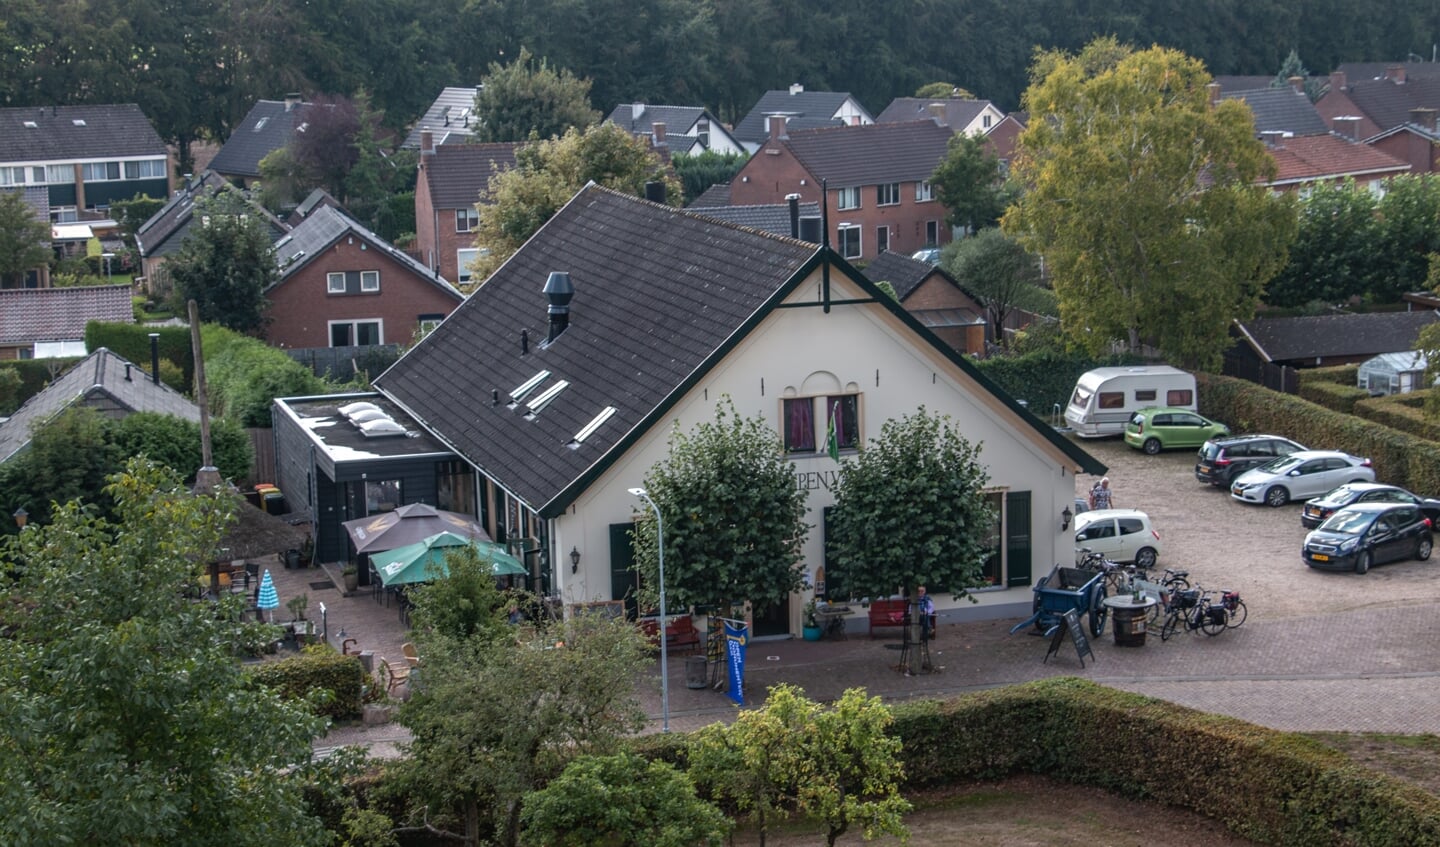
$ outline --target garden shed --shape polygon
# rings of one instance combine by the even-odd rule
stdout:
[[[1428,362],[1425,351],[1416,351],[1379,354],[1359,364],[1357,383],[1359,387],[1365,389],[1373,396],[1408,393],[1424,386],[1424,375]]]

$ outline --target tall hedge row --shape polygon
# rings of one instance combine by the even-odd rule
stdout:
[[[188,396],[193,393],[194,365],[189,327],[173,326],[158,327],[136,324],[105,323],[92,321],[86,324],[85,336],[86,350],[93,351],[104,347],[149,371],[151,359],[149,333],[158,333],[159,354],[162,361],[161,378],[170,387]],[[178,374],[165,366],[166,362],[178,368]]]
[[[913,701],[894,706],[892,732],[902,739],[907,788],[933,787],[1031,773],[1110,790],[1127,797],[1190,809],[1218,822],[1237,835],[1265,844],[1318,846],[1359,844],[1388,846],[1440,844],[1440,799],[1406,782],[1356,765],[1346,756],[1298,734],[1279,732],[1232,718],[1205,713],[1069,676],[1006,687],[944,700]],[[686,735],[645,736],[634,742],[640,753],[684,765]]]
[[[1079,377],[1086,372],[1098,367],[1133,365],[1142,362],[1137,356],[1125,355],[1096,358],[1080,353],[1062,353],[1050,351],[1040,351],[1016,357],[997,357],[975,362],[978,369],[1014,397],[1026,401],[1031,412],[1046,420],[1057,404],[1063,410]]]
[[[1209,374],[1197,374],[1201,405],[1208,415],[1228,423],[1234,432],[1270,432],[1290,437],[1313,449],[1339,450],[1371,458],[1378,480],[1405,487],[1420,494],[1440,493],[1440,444],[1352,415],[1332,410],[1302,398],[1273,391],[1244,380]]]

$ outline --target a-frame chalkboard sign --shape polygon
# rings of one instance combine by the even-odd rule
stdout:
[[[1089,655],[1094,661],[1094,655],[1077,613],[1073,608],[1064,612],[1064,623],[1054,627],[1053,635],[1044,662],[1048,663],[1049,656],[1057,654],[1068,631],[1083,669],[1085,656]]]

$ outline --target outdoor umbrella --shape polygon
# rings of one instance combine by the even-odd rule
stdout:
[[[264,610],[272,610],[279,607],[278,596],[268,567],[264,572],[257,597],[257,608]],[[273,622],[273,611],[270,616],[270,621]]]
[[[505,552],[500,545],[487,541],[478,541],[450,532],[442,532],[416,543],[371,555],[371,562],[385,586],[421,582],[448,573],[444,556],[446,549],[470,545],[475,547],[481,559],[491,562],[492,573],[497,576],[526,574],[526,570],[519,560]]]
[[[459,513],[440,510],[426,504],[417,503],[400,507],[395,510],[344,522],[344,526],[352,541],[358,554],[366,554],[393,549],[420,542],[431,536],[444,532],[450,532],[468,538],[490,541],[488,534],[474,519]]]

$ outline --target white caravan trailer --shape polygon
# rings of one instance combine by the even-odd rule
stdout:
[[[1077,382],[1064,415],[1067,424],[1078,435],[1084,437],[1102,437],[1122,434],[1128,420],[1137,409],[1153,406],[1166,406],[1196,410],[1196,383],[1193,374],[1170,366],[1100,367],[1083,374]]]

